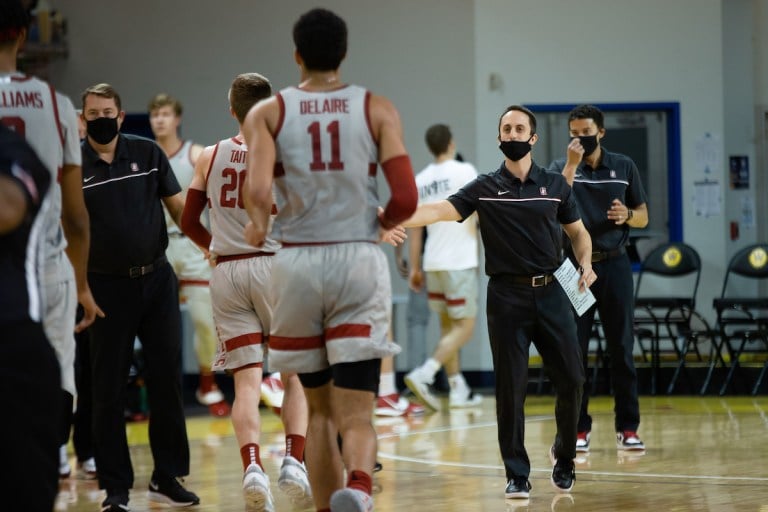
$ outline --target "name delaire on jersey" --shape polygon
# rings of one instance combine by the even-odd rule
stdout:
[[[450,182],[447,178],[442,180],[435,180],[430,183],[419,188],[419,197],[422,199],[428,198],[430,196],[438,194],[444,194],[450,191]]]
[[[247,151],[232,149],[230,156],[230,163],[246,163],[247,155]]]
[[[331,98],[323,100],[315,99],[300,100],[300,114],[312,114],[335,113],[349,113],[348,98]]]
[[[38,91],[19,91],[4,91],[0,92],[0,107],[11,108],[16,108],[20,107],[27,108],[43,108],[44,104],[41,93]]]

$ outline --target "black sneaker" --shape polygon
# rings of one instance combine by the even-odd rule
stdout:
[[[551,477],[551,482],[559,492],[567,493],[571,491],[574,485],[575,479],[575,472],[573,460],[563,461],[558,460],[554,466]]]
[[[505,498],[510,499],[525,499],[529,498],[531,485],[526,477],[515,477],[509,480],[505,490]]]
[[[108,489],[106,498],[102,503],[101,508],[101,512],[129,512],[130,510],[128,506],[129,496],[127,490],[122,490]]]
[[[149,484],[148,499],[153,502],[165,504],[176,507],[182,507],[196,505],[200,503],[199,497],[182,486],[179,479],[170,477],[159,477],[154,474]]]

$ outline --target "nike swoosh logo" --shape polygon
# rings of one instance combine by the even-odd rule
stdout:
[[[95,176],[90,176],[92,177],[85,178],[84,177],[83,182],[86,183],[92,180]]]
[[[508,191],[499,191],[497,193],[500,197],[500,195],[504,195],[510,192]]]
[[[154,491],[158,491],[159,489],[159,487],[155,482],[151,481],[150,480],[149,487]]]

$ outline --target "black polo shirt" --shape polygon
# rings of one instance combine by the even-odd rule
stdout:
[[[448,199],[464,220],[477,210],[486,259],[485,271],[488,275],[507,274],[529,276],[554,272],[562,262],[562,224],[569,224],[579,220],[578,209],[570,187],[562,175],[548,172],[534,163],[524,182],[513,176],[503,164],[497,171],[477,177]]]
[[[634,208],[646,202],[646,195],[635,163],[625,155],[609,152],[603,149],[600,161],[595,169],[582,161],[577,168],[573,186],[584,224],[591,236],[594,251],[606,251],[615,249],[628,245],[630,226],[626,223],[619,225],[606,217],[614,199],[618,199],[630,209]],[[559,159],[552,163],[549,170],[553,172],[561,173],[566,163],[566,159]]]
[[[0,325],[11,325],[31,321],[41,322],[41,304],[38,264],[41,237],[41,224],[45,221],[43,208],[48,208],[48,203],[44,201],[51,183],[51,173],[39,159],[34,151],[23,138],[0,123],[0,174],[11,178],[21,185],[27,202],[27,213],[22,222],[15,230],[0,236],[0,273],[2,285],[0,289]]]
[[[110,164],[102,160],[86,140],[82,145],[83,192],[90,217],[90,243],[89,272],[126,274],[129,268],[150,264],[165,254],[168,243],[166,226],[161,199],[179,193],[181,188],[164,153],[155,142],[145,138],[126,134],[119,134],[114,161]]]

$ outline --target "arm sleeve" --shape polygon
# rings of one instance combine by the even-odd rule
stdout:
[[[393,227],[409,218],[417,208],[418,196],[409,155],[401,155],[390,159],[381,164],[391,192],[391,197],[384,210],[381,222],[383,227],[388,229]]]
[[[200,221],[200,217],[207,203],[207,197],[204,191],[190,188],[187,193],[186,200],[182,214],[181,225],[182,231],[192,240],[198,245],[207,249],[210,245],[212,237]]]

